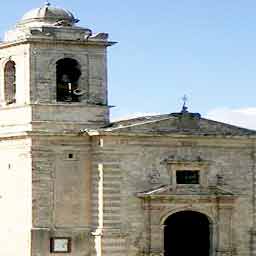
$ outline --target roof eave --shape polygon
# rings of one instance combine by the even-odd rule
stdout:
[[[184,138],[192,138],[190,137],[197,138],[217,138],[224,139],[222,138],[228,139],[232,138],[233,139],[256,139],[256,134],[248,135],[250,134],[240,135],[235,135],[215,134],[195,134],[169,133],[159,133],[155,132],[153,133],[147,132],[143,132],[137,133],[139,132],[119,131],[121,132],[114,130],[115,131],[107,130],[109,131],[103,130],[82,130],[81,133],[85,133],[91,136],[119,136],[140,137],[163,137]]]

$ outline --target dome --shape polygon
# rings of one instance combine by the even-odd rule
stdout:
[[[24,15],[19,23],[21,24],[28,23],[36,21],[41,22],[54,23],[61,22],[66,24],[67,25],[71,26],[78,22],[78,21],[70,11],[60,8],[52,7],[49,2],[45,2],[47,3],[43,6],[39,8],[33,9],[29,11]]]

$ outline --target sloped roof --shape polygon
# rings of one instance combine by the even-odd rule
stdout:
[[[119,133],[133,133],[158,134],[162,135],[171,134],[198,135],[205,136],[212,136],[216,135],[229,136],[243,136],[256,135],[256,131],[228,124],[207,119],[203,118],[197,113],[184,113],[176,113],[161,115],[149,116],[145,116],[137,118],[127,120],[123,120],[111,123],[107,126],[97,130],[100,132]]]

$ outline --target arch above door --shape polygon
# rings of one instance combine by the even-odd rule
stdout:
[[[181,192],[178,190],[172,189],[172,185],[161,186],[161,187],[139,193],[137,195],[142,201],[142,206],[145,212],[146,221],[147,245],[142,255],[157,256],[170,256],[165,254],[164,255],[165,228],[166,222],[170,216],[177,214],[183,211],[190,211],[197,212],[206,218],[209,224],[210,248],[209,256],[231,256],[234,249],[232,241],[232,225],[233,211],[237,196],[230,191],[226,191],[219,187],[210,187],[202,189],[200,187],[192,191],[185,187]]]

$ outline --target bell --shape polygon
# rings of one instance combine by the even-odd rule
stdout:
[[[64,83],[70,83],[71,82],[68,75],[67,74],[63,74],[61,78],[61,81]]]

